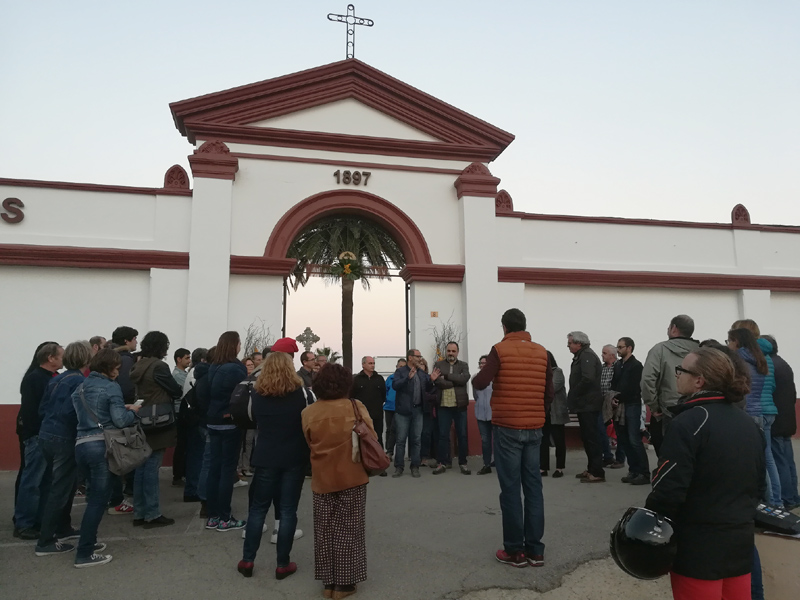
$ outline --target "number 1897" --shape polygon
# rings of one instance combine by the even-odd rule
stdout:
[[[337,184],[358,185],[363,184],[365,187],[372,172],[353,171],[347,170],[342,171],[337,169],[333,174],[336,179]]]

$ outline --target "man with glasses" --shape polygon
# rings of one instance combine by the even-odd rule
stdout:
[[[315,354],[310,351],[306,351],[301,354],[300,359],[302,364],[301,368],[297,371],[297,375],[303,380],[303,384],[305,387],[310,389],[312,386],[312,380],[314,372],[315,358]]]
[[[407,365],[397,369],[391,386],[396,390],[394,422],[396,434],[396,445],[394,454],[395,472],[392,477],[397,478],[402,476],[404,471],[404,458],[406,441],[408,438],[412,477],[420,477],[419,465],[420,467],[421,438],[423,422],[423,394],[434,390],[434,382],[439,376],[440,372],[435,367],[430,376],[419,368],[422,355],[418,349],[409,349],[407,353]]]
[[[667,330],[668,340],[656,344],[649,352],[643,367],[641,386],[642,400],[650,408],[651,414],[650,427],[651,439],[657,455],[659,455],[662,441],[673,415],[669,409],[677,404],[680,397],[673,374],[676,366],[680,366],[685,356],[699,347],[699,342],[691,338],[695,328],[694,320],[687,315],[677,315],[671,320]]]
[[[642,441],[640,423],[642,402],[641,393],[641,380],[643,367],[633,354],[635,343],[630,337],[619,338],[616,348],[620,360],[615,363],[611,388],[616,394],[614,402],[622,405],[619,421],[615,422],[618,442],[622,447],[628,459],[629,473],[620,481],[634,485],[647,485],[650,481],[649,460]]]

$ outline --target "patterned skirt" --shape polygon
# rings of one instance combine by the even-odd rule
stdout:
[[[315,579],[322,580],[324,585],[352,585],[366,580],[367,567],[365,541],[365,522],[366,484],[337,492],[319,494],[313,493],[314,546],[315,554]]]

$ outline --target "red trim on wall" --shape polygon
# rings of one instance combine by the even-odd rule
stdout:
[[[526,220],[555,221],[564,222],[651,226],[731,230],[740,229],[778,233],[785,233],[800,234],[800,226],[762,225],[749,225],[742,223],[711,223],[667,220],[645,219],[614,217],[599,217],[549,214],[529,213],[515,211],[511,212],[496,211],[496,217],[515,218]]]
[[[135,187],[112,185],[38,180],[18,179],[0,178],[0,186],[6,185],[7,186],[56,189],[70,190],[92,192],[106,192],[132,194],[192,196],[192,189]]]
[[[498,282],[505,282],[552,286],[658,288],[717,290],[732,290],[753,289],[768,290],[780,292],[800,292],[800,277],[782,277],[724,274],[593,270],[542,268],[498,267]]]
[[[359,169],[389,170],[451,175],[460,175],[461,171],[457,169],[451,169],[404,165],[399,165],[354,161],[301,157],[266,154],[232,152],[231,156],[244,159],[269,160],[283,162],[291,162],[326,165],[346,167],[353,167]]]
[[[197,123],[192,123],[192,129],[194,134],[190,141],[194,142],[198,139],[219,138],[228,143],[236,143],[307,149],[336,152],[395,156],[464,161],[479,161],[488,162],[494,160],[500,152],[474,145],[433,142],[319,132],[308,132],[295,130]]]
[[[170,104],[176,126],[192,142],[209,134],[229,142],[245,139],[249,142],[345,151],[374,153],[376,144],[381,154],[392,154],[489,161],[497,157],[514,139],[513,135],[433,97],[356,59],[348,59],[300,72]],[[436,142],[375,138],[288,130],[265,127],[255,127],[248,124],[349,98],[352,98],[442,141]]]
[[[175,269],[189,269],[189,254],[184,252],[172,252],[166,251],[54,246],[19,245],[15,244],[0,244],[0,265],[111,269],[136,270],[148,270],[152,268]]]
[[[226,144],[219,140],[210,140],[205,142],[188,157],[191,169],[194,177],[233,180],[238,169],[238,158],[232,156]]]
[[[296,259],[288,258],[273,258],[262,256],[230,256],[230,274],[258,275],[277,275],[286,277],[290,274],[296,263]]]
[[[462,283],[465,270],[465,265],[424,264],[407,264],[399,273],[406,283],[418,282]]]
[[[16,418],[20,408],[20,404],[0,404],[0,470],[18,470],[20,462],[19,438],[16,434]],[[21,380],[22,373],[19,374]]]
[[[285,259],[290,246],[295,237],[309,224],[326,216],[349,214],[361,216],[374,221],[386,229],[398,243],[408,263],[415,264],[432,264],[431,256],[424,237],[412,219],[395,205],[376,195],[361,191],[344,189],[327,191],[306,198],[287,211],[274,227],[266,246],[264,256],[273,259]]]
[[[498,195],[497,188],[501,179],[492,176],[488,168],[480,162],[474,162],[463,170],[454,183],[457,193],[459,199],[465,196],[489,197],[494,198]]]

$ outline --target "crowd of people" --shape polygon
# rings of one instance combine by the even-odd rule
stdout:
[[[75,552],[76,568],[106,564],[112,559],[96,536],[102,516],[132,514],[134,528],[167,527],[176,522],[161,512],[159,472],[167,448],[174,447],[172,485],[183,487],[183,501],[199,503],[206,529],[221,532],[243,530],[243,555],[237,571],[250,578],[264,532],[277,545],[276,578],[284,579],[298,570],[291,558],[292,543],[303,535],[296,518],[304,480],[310,476],[313,499],[315,578],[322,581],[324,597],[345,598],[366,578],[365,520],[367,472],[354,458],[353,426],[363,420],[393,462],[392,478],[404,476],[407,454],[411,477],[420,477],[422,466],[439,476],[453,467],[451,429],[461,474],[469,475],[467,423],[470,382],[481,443],[482,475],[498,473],[504,546],[495,554],[498,561],[515,567],[544,566],[544,502],[541,477],[550,476],[550,447],[555,447],[554,479],[565,476],[566,428],[577,417],[587,467],[575,476],[583,483],[605,483],[607,469],[628,469],[621,483],[654,486],[647,505],[676,521],[680,549],[672,577],[676,599],[702,582],[730,580],[736,589],[751,585],[756,599],[761,578],[752,540],[754,510],[757,502],[788,509],[800,506],[791,437],[795,432],[795,389],[792,369],[778,354],[777,340],[762,335],[752,319],[734,322],[724,343],[693,340],[694,320],[682,314],[669,321],[667,339],[651,348],[643,364],[634,356],[635,340],[623,336],[596,355],[585,332],[572,331],[565,337],[573,359],[566,376],[550,351],[532,340],[523,312],[511,308],[502,317],[503,338],[478,360],[475,375],[459,357],[459,344],[452,340],[431,370],[418,349],[410,349],[387,379],[375,371],[375,358],[366,355],[357,374],[308,351],[299,353],[300,369],[295,371],[296,342],[288,337],[242,359],[239,333],[225,331],[213,347],[173,351],[174,370],[166,364],[170,342],[164,332],[150,331],[142,338],[140,351],[137,329],[119,326],[108,341],[101,336],[63,346],[49,341],[39,345],[21,384],[21,405],[17,425],[22,460],[15,488],[14,535],[36,541],[36,557]],[[104,431],[142,424],[151,453],[145,462],[125,476],[109,471]],[[729,456],[707,462],[714,453],[733,451],[717,439],[720,428],[740,431],[735,440],[737,461],[746,473],[735,482]],[[250,485],[247,519],[232,515],[233,489]],[[79,529],[72,527],[71,510],[75,494],[86,493],[86,509]],[[709,502],[727,501],[725,528],[708,515]],[[647,443],[654,447],[659,463],[651,472]],[[721,558],[720,544],[738,554]],[[274,507],[274,527],[266,523],[269,507]],[[706,568],[695,557],[702,547]],[[707,444],[713,449],[696,458]]]

